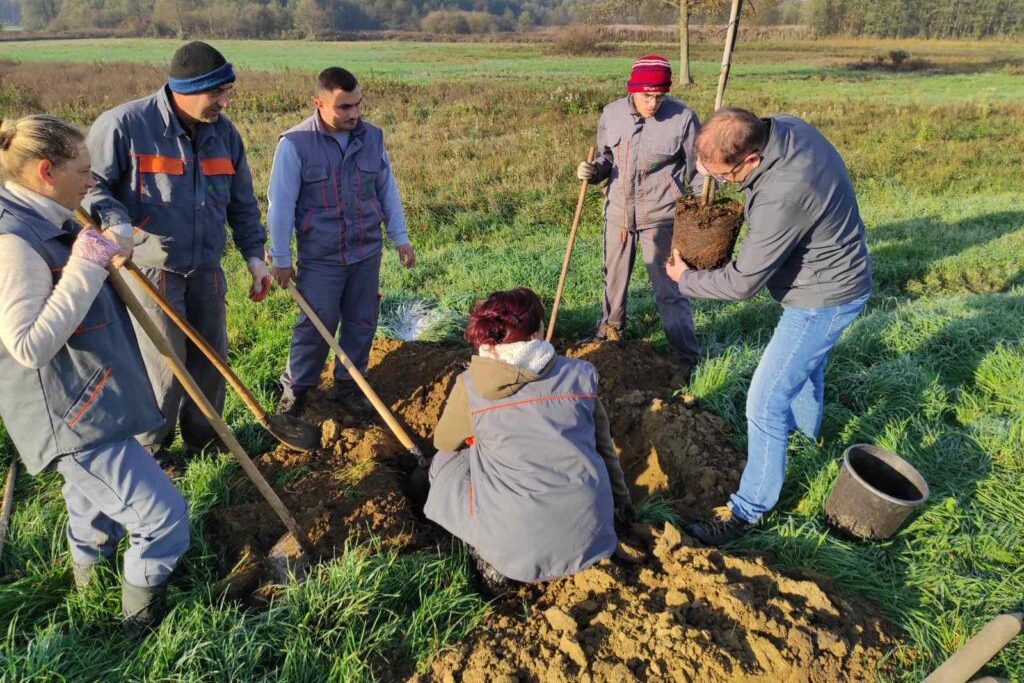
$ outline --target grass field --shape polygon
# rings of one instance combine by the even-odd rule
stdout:
[[[828,367],[823,445],[794,441],[780,508],[741,547],[764,550],[777,564],[811,569],[832,578],[839,591],[871,600],[907,637],[893,656],[893,680],[917,681],[990,618],[1021,607],[1024,584],[1024,198],[1020,176],[1020,150],[1024,148],[1024,44],[837,41],[742,47],[727,101],[762,112],[792,111],[821,127],[846,158],[857,186],[875,269],[875,296],[837,348]],[[608,57],[567,58],[531,45],[331,44],[225,41],[217,45],[244,71],[231,115],[247,142],[258,194],[264,193],[276,136],[306,115],[312,74],[333,62],[352,68],[365,82],[368,118],[384,128],[419,257],[416,270],[401,272],[392,253],[384,263],[385,310],[415,297],[463,315],[470,301],[490,291],[525,284],[552,298],[576,191],[573,169],[588,148],[601,105],[620,95],[630,60],[650,48],[621,46]],[[219,600],[209,586],[221,576],[215,550],[200,541],[204,514],[229,500],[227,460],[213,458],[191,465],[179,484],[190,500],[196,541],[171,589],[175,610],[158,634],[134,652],[125,648],[116,631],[115,576],[82,596],[71,590],[58,477],[19,480],[15,512],[0,574],[25,569],[27,577],[0,588],[0,680],[86,680],[122,677],[150,680],[357,680],[370,678],[382,661],[406,673],[470,630],[487,607],[469,587],[460,558],[352,551],[301,586],[290,586],[269,610],[250,612]],[[99,63],[119,60],[163,64],[176,44],[169,41],[3,43],[0,67],[0,117],[46,110],[86,125],[105,107],[156,89],[162,67]],[[897,451],[923,472],[932,496],[922,512],[891,541],[868,545],[839,540],[827,534],[819,516],[845,445],[862,440]],[[763,294],[745,303],[697,303],[696,319],[706,355],[689,390],[732,424],[743,446],[745,388],[780,310]],[[247,301],[240,259],[232,252],[229,318],[233,366],[269,407],[286,353],[293,306],[279,291],[260,306]],[[560,320],[560,334],[583,336],[597,315],[600,290],[600,201],[590,195]],[[631,289],[630,336],[665,343],[646,278],[638,272]],[[700,85],[677,94],[706,117],[713,103],[717,48],[700,46],[694,71]],[[933,68],[912,74],[851,70],[851,63],[898,47],[933,62]],[[1017,639],[984,671],[1024,680],[1024,641]],[[253,451],[269,446],[239,402],[230,399],[226,415]]]

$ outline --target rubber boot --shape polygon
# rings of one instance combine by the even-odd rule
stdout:
[[[122,628],[126,636],[132,640],[140,640],[154,630],[160,623],[166,614],[166,595],[167,587],[166,583],[151,587],[144,587],[136,586],[125,581],[122,585]]]

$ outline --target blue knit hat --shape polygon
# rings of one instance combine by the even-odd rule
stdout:
[[[203,41],[192,41],[180,47],[173,55],[169,71],[168,84],[172,92],[183,94],[194,94],[215,88],[221,85],[235,81],[235,74],[232,67],[218,50]]]

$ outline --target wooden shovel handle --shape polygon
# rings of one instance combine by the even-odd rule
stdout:
[[[302,295],[295,287],[293,282],[289,281],[286,288],[289,293],[301,309],[331,348],[339,362],[345,367],[349,374],[380,416],[405,448],[416,457],[421,466],[425,462],[422,452],[405,429],[351,361],[333,335],[326,327]]]
[[[132,261],[128,260],[124,266],[130,275],[148,296],[154,301],[168,317],[203,354],[222,375],[264,428],[270,423],[267,413],[226,362],[176,309],[170,303],[156,287]],[[76,213],[76,218],[85,225],[92,223],[87,215],[80,209]]]
[[[6,537],[7,530],[13,505],[14,484],[15,484],[18,460],[16,452],[12,445],[11,459],[4,489],[3,494],[2,504],[0,504],[0,557],[2,557],[2,553]]]
[[[563,293],[575,240],[584,205],[586,192],[590,181],[582,180],[573,220],[564,257],[550,319],[546,333],[546,341],[550,342],[553,337],[561,298]],[[595,156],[596,148],[591,146],[588,153],[587,162],[592,163]]]
[[[291,513],[249,457],[235,436],[203,393],[156,324],[117,269],[110,267],[108,271],[108,280],[127,308],[164,358],[175,376],[243,470],[287,528],[304,549],[311,550],[312,544]],[[85,216],[78,216],[84,224],[96,230],[95,224]]]

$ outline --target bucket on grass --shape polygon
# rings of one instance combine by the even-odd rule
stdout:
[[[879,447],[865,444],[855,444],[846,449],[838,477],[824,506],[826,520],[833,528],[857,538],[868,540],[883,540],[892,536],[913,511],[927,500],[930,491],[926,481],[916,469],[903,459]]]

